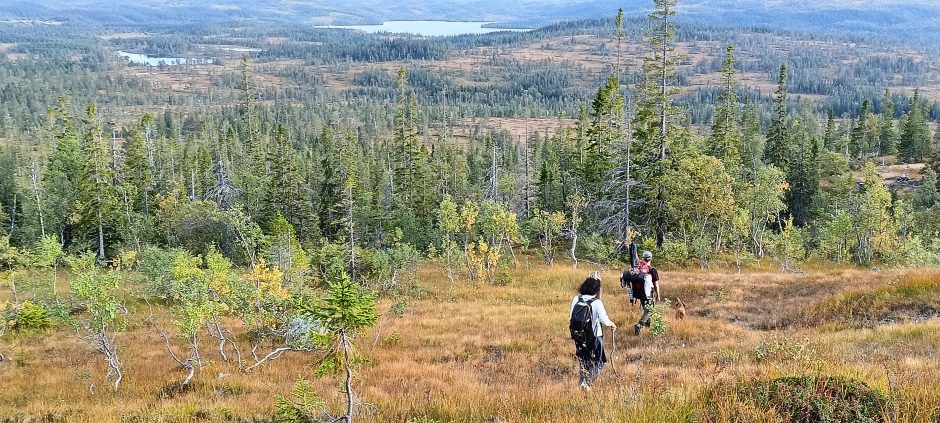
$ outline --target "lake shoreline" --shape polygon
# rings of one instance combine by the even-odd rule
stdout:
[[[336,29],[360,31],[370,34],[379,34],[383,33],[396,34],[409,34],[420,36],[441,37],[467,35],[480,35],[498,32],[526,32],[535,30],[537,28],[504,28],[492,26],[500,23],[493,21],[471,21],[449,20],[391,20],[378,24],[354,25],[324,25],[314,26],[318,29]]]

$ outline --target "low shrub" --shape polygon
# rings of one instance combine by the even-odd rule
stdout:
[[[41,331],[50,328],[53,324],[53,320],[51,316],[43,306],[27,301],[11,309],[5,319],[7,327],[14,331]]]
[[[885,412],[888,401],[886,396],[859,380],[840,377],[786,376],[767,381],[752,381],[742,382],[732,387],[714,388],[706,396],[710,405],[708,421],[745,421],[754,415],[742,416],[742,410],[762,410],[775,414],[774,419],[796,423],[823,422],[851,422],[872,423],[885,421]]]

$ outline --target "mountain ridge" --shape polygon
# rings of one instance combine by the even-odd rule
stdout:
[[[255,19],[301,22],[313,24],[358,24],[379,23],[385,20],[412,19],[486,20],[508,25],[536,27],[564,20],[606,17],[612,16],[618,7],[623,8],[627,16],[643,16],[652,6],[652,2],[593,0],[562,1],[556,0],[531,0],[518,2],[454,0],[431,1],[421,0],[406,0],[398,2],[385,2],[374,0],[353,0],[340,4],[324,0],[234,0],[210,3],[193,0],[143,0],[130,4],[109,0],[87,0],[76,2],[61,0],[32,1],[28,0],[10,0],[0,5],[0,20],[23,19],[54,19],[109,26],[132,25],[163,25]],[[931,30],[940,26],[940,3],[923,0],[818,1],[802,0],[789,1],[777,0],[687,0],[678,4],[678,19],[728,26],[765,26],[769,28],[826,31],[877,35],[928,40],[940,40],[940,31]]]

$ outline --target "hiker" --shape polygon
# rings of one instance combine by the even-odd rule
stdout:
[[[579,384],[581,389],[590,390],[592,384],[608,361],[604,350],[603,331],[602,325],[610,327],[615,331],[617,327],[609,318],[601,300],[601,281],[598,272],[592,272],[579,287],[578,294],[572,299],[570,328],[571,336],[575,343],[576,353],[579,363]]]
[[[653,254],[649,251],[644,251],[642,258],[637,264],[636,269],[642,278],[642,289],[634,283],[633,297],[640,302],[642,309],[642,313],[639,322],[634,327],[634,333],[636,336],[640,335],[641,327],[650,327],[650,317],[656,301],[661,301],[661,296],[659,286],[659,278],[658,271],[652,265]]]

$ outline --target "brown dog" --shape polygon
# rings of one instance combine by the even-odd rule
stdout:
[[[680,298],[676,297],[674,306],[676,311],[676,318],[680,320],[684,319],[686,315],[686,306],[684,302]]]

